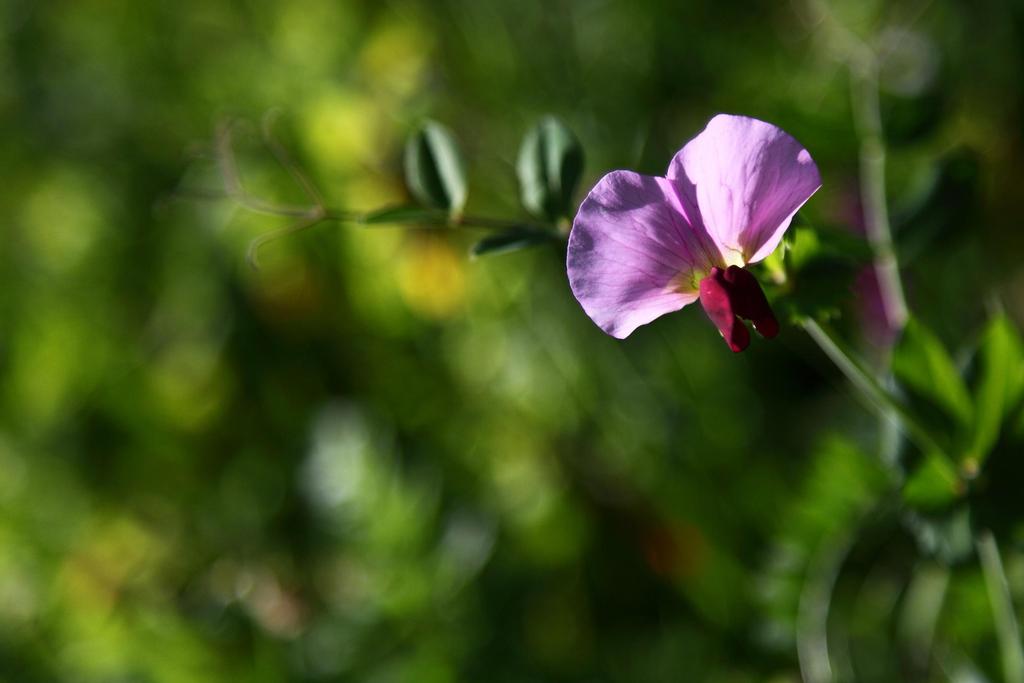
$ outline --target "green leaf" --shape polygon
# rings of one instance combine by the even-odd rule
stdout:
[[[444,210],[453,215],[458,215],[464,207],[467,196],[467,187],[463,163],[454,139],[448,129],[435,121],[427,121],[410,137],[406,145],[404,158],[405,178],[410,191],[419,203],[425,206]]]
[[[402,206],[387,207],[369,212],[360,217],[359,223],[369,225],[418,223],[427,224],[443,224],[448,222],[449,217],[446,212],[433,209],[426,209],[413,205],[404,205]]]
[[[549,116],[544,118],[525,135],[519,151],[517,169],[522,203],[529,212],[541,218],[553,221],[573,214],[573,196],[580,180],[583,168],[583,149],[572,131],[555,117]]]
[[[503,253],[531,247],[546,243],[550,243],[558,240],[558,236],[553,232],[524,226],[509,229],[483,239],[475,244],[470,251],[473,257]]]
[[[792,229],[786,239],[789,244],[787,256],[792,270],[799,271],[818,255],[821,249],[821,244],[816,231],[809,226],[799,226]]]
[[[902,491],[903,498],[906,503],[917,510],[932,511],[941,510],[963,495],[965,488],[955,469],[946,458],[936,454],[929,454],[914,473],[907,479]]]
[[[974,390],[974,422],[971,440],[964,459],[975,467],[982,463],[998,440],[1002,424],[1011,411],[1017,406],[1024,391],[1024,351],[1020,337],[1012,323],[1003,313],[991,320],[982,337],[979,352],[979,371]]]
[[[913,403],[925,402],[931,408],[936,408],[948,418],[955,420],[954,429],[948,431],[952,436],[959,432],[958,428],[970,425],[973,409],[967,390],[959,373],[952,360],[938,338],[916,319],[910,319],[907,324],[901,337],[893,350],[892,371],[897,380],[910,396]]]
[[[784,238],[774,251],[761,261],[761,265],[766,275],[771,283],[781,284],[786,282],[787,276],[785,266],[787,253],[790,247],[790,242]]]

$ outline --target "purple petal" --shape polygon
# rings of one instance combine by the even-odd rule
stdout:
[[[759,261],[769,255],[776,247],[796,212],[821,185],[819,172],[809,153],[792,136],[775,126],[753,118],[723,114],[713,118],[703,131],[681,149],[669,165],[668,177],[676,182],[685,201],[698,205],[704,228],[716,242],[726,263],[740,265]]]
[[[591,191],[579,209],[569,239],[567,257],[567,270],[572,291],[590,318],[609,335],[625,338],[637,327],[693,302],[698,297],[699,277],[710,270],[718,256],[714,243],[705,233],[693,227],[687,218],[674,185],[671,181],[627,171],[614,171],[603,177]]]

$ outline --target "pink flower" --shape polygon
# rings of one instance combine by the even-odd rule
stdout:
[[[774,337],[779,326],[756,279],[743,267],[766,258],[778,245],[793,216],[821,185],[819,172],[809,153],[792,137],[775,126],[751,117],[719,114],[674,156],[666,177],[651,177],[628,171],[611,171],[599,181],[580,206],[569,238],[567,268],[571,289],[589,317],[606,333],[623,339],[638,327],[698,299],[733,351],[742,351],[751,340],[743,320],[749,320],[763,337]]]

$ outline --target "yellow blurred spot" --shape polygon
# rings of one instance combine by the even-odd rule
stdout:
[[[491,464],[493,468],[492,476],[498,499],[507,515],[522,523],[531,523],[543,518],[550,513],[557,496],[553,473],[542,456],[536,452],[537,444],[531,444],[529,439],[508,435],[506,439],[495,439],[495,448]]]
[[[399,286],[403,299],[410,309],[421,316],[434,319],[449,318],[461,310],[465,301],[465,259],[444,240],[436,237],[430,237],[412,241],[402,253],[398,265]]]
[[[228,391],[225,375],[219,369],[219,348],[212,343],[198,342],[183,342],[169,345],[150,366],[150,380],[156,398],[166,417],[184,429],[197,429],[208,423],[224,404]]]
[[[273,28],[272,43],[276,53],[293,69],[301,69],[307,79],[313,74],[323,74],[336,66],[353,37],[357,24],[351,15],[351,5],[330,0],[307,0],[300,2],[280,3]]]
[[[415,91],[423,79],[429,56],[433,46],[429,35],[424,32],[421,27],[408,21],[386,23],[382,28],[374,33],[367,42],[360,57],[360,65],[370,83],[387,94],[399,98],[407,97]]]
[[[405,238],[402,230],[390,228],[368,229],[348,226],[342,231],[339,243],[339,256],[343,259],[346,290],[352,293],[351,304],[356,315],[372,328],[396,333],[406,328],[410,318],[399,289],[394,266],[402,249]]]
[[[41,266],[50,271],[64,271],[74,267],[82,260],[94,243],[100,239],[107,226],[107,220],[100,202],[101,189],[87,177],[69,169],[62,169],[37,185],[28,193],[22,206],[21,218],[24,243]]]
[[[18,407],[20,420],[36,424],[44,424],[59,418],[72,404],[76,396],[89,386],[104,369],[107,349],[98,329],[102,327],[102,321],[84,319],[77,313],[65,309],[51,300],[43,298],[38,300],[33,316],[25,320],[11,340],[11,362],[7,389],[14,404]]]
[[[963,476],[968,479],[972,479],[976,478],[980,470],[979,460],[976,456],[971,455],[970,457],[966,458],[963,462],[961,470]]]
[[[32,552],[25,552],[24,540],[17,538],[18,534],[0,530],[0,544],[7,550],[0,558],[0,628],[17,628],[36,617],[41,606],[45,595],[42,589],[42,581],[33,561]]]
[[[447,361],[466,385],[476,391],[484,391],[490,394],[494,394],[495,383],[501,378],[509,360],[509,344],[506,326],[492,321],[481,322],[476,318],[471,324],[474,333],[453,335],[450,343],[443,346]]]
[[[377,175],[370,173],[362,173],[346,181],[345,186],[346,206],[353,211],[370,211],[385,206],[401,205],[405,200],[404,188],[393,180],[390,176]],[[384,230],[371,230],[369,232],[377,240]],[[400,230],[396,229],[390,231],[399,234]]]
[[[301,113],[303,143],[311,158],[328,173],[347,173],[380,163],[382,156],[381,131],[385,115],[368,96],[337,88],[326,91],[307,105]]]
[[[137,584],[145,577],[146,570],[160,558],[162,548],[154,535],[130,518],[120,517],[94,524],[82,547],[67,558],[61,568],[56,581],[69,605],[76,610],[104,613],[111,609],[127,586]]]

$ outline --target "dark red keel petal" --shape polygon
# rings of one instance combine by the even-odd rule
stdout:
[[[735,308],[735,303],[730,284],[725,280],[724,271],[714,266],[710,274],[701,280],[699,287],[700,301],[707,315],[716,326],[732,351],[737,352],[743,351],[749,345],[750,339],[749,331],[738,317]]]
[[[732,351],[737,352],[744,350],[750,344],[750,334],[742,320],[750,320],[759,334],[766,338],[772,338],[779,333],[779,324],[757,280],[751,273],[737,266],[730,266],[724,270],[713,266],[709,275],[702,279],[699,286],[700,300],[705,312],[718,329]]]
[[[734,297],[733,307],[739,317],[751,321],[756,331],[766,338],[773,338],[779,333],[779,324],[756,278],[749,271],[734,265],[727,268],[724,275],[726,282],[730,284]]]

